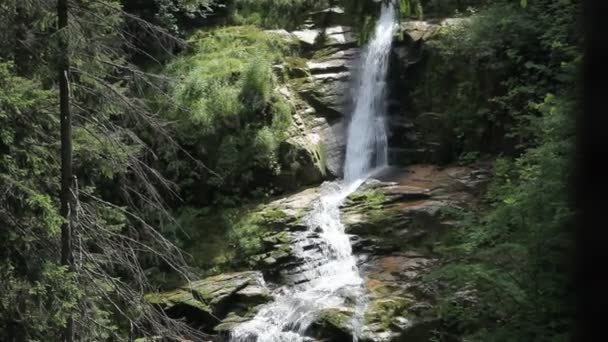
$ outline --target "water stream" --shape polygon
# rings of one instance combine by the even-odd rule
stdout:
[[[290,286],[283,286],[274,293],[274,301],[262,307],[253,319],[238,326],[231,331],[230,337],[233,342],[297,342],[306,341],[305,332],[324,309],[350,307],[353,315],[351,328],[356,342],[362,327],[363,313],[366,306],[364,281],[359,273],[348,236],[340,219],[340,206],[347,196],[354,192],[373,170],[386,165],[386,133],[383,119],[385,82],[389,53],[395,27],[395,14],[393,5],[384,4],[376,26],[374,36],[364,51],[362,68],[355,98],[355,107],[348,130],[344,181],[325,182],[320,189],[320,194],[307,218],[307,231],[295,233],[294,255],[303,262],[298,276],[306,280]]]

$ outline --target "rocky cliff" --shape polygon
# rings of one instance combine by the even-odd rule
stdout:
[[[392,50],[387,108],[389,127],[389,162],[392,166],[367,181],[354,193],[349,196],[340,211],[367,287],[369,301],[364,314],[363,341],[428,341],[439,320],[436,314],[435,289],[423,281],[423,277],[444,261],[434,251],[435,243],[454,226],[444,213],[451,208],[474,206],[488,178],[488,166],[483,164],[467,167],[434,165],[442,160],[442,151],[448,142],[442,140],[442,119],[439,113],[418,113],[409,111],[408,73],[413,72],[424,58],[424,44],[443,28],[458,24],[462,21],[449,19],[437,22],[410,21],[402,24]],[[339,17],[320,23],[313,20],[301,30],[291,32],[276,30],[266,32],[299,45],[301,53],[299,57],[290,57],[286,63],[274,66],[275,73],[285,81],[280,91],[296,108],[294,122],[298,132],[288,142],[302,152],[297,159],[308,171],[299,173],[296,178],[309,177],[308,183],[341,176],[345,146],[345,128],[348,122],[361,50],[352,28],[340,21]],[[257,206],[248,212],[256,214],[256,225],[263,227],[263,247],[258,254],[247,256],[244,262],[252,270],[218,275],[188,284],[169,292],[150,294],[147,298],[172,317],[186,319],[191,325],[221,338],[235,325],[251,319],[262,304],[272,300],[272,291],[282,285],[307,282],[305,263],[294,256],[292,247],[303,235],[294,233],[306,230],[303,219],[319,195],[318,187],[311,187]],[[349,323],[354,311],[352,306],[346,306],[327,310],[317,317],[307,333],[313,341],[352,341]],[[305,236],[308,244],[302,248],[317,249],[315,231],[308,231]]]

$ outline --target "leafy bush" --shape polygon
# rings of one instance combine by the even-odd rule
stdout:
[[[203,198],[213,198],[226,204],[232,202],[225,196],[241,194],[280,172],[277,160],[278,145],[288,137],[287,130],[291,127],[293,110],[284,96],[274,91],[278,83],[270,66],[279,62],[291,52],[291,47],[278,37],[266,34],[258,28],[246,26],[224,28],[195,34],[191,39],[193,50],[190,54],[181,57],[167,67],[168,74],[176,79],[170,88],[177,102],[173,105],[159,104],[164,115],[175,122],[174,130],[179,142],[191,157],[204,163],[207,168],[202,167],[195,161],[176,161],[175,154],[180,152],[164,146],[159,147],[171,176],[182,188],[187,201],[205,204],[196,200]]]
[[[546,341],[565,340],[570,332],[573,316],[570,283],[572,268],[570,257],[573,247],[572,210],[569,202],[567,185],[571,172],[571,158],[574,154],[574,132],[573,115],[577,102],[568,89],[559,96],[548,94],[542,102],[534,105],[543,115],[535,121],[537,146],[529,148],[520,157],[498,159],[494,168],[494,179],[487,193],[487,208],[485,213],[468,213],[460,228],[444,241],[444,246],[439,251],[459,260],[443,267],[428,278],[449,286],[443,293],[442,304],[438,312],[452,328],[470,336],[470,341],[507,340]],[[470,289],[473,294],[467,297],[462,295],[462,289]]]
[[[496,125],[511,137],[517,149],[496,160],[493,172],[494,178],[486,194],[486,204],[477,211],[450,214],[461,221],[460,226],[446,237],[438,251],[456,261],[442,267],[426,279],[443,285],[438,313],[445,321],[444,331],[455,330],[469,341],[566,341],[570,333],[573,316],[570,277],[572,269],[570,258],[573,246],[572,212],[568,196],[568,180],[571,174],[571,159],[574,154],[574,117],[579,99],[573,90],[579,87],[576,73],[581,61],[575,19],[580,7],[576,1],[556,2],[547,0],[531,2],[523,9],[518,2],[498,1],[475,17],[471,23],[444,33],[431,49],[440,63],[431,62],[428,67],[432,75],[425,84],[428,97],[420,99],[427,110],[448,112],[455,135],[462,134],[462,149],[466,156],[490,143],[487,139],[496,133]],[[442,89],[443,98],[429,96],[438,89]]]
[[[241,89],[240,98],[246,109],[246,111],[253,113],[259,113],[263,112],[270,99],[273,83],[273,75],[270,66],[266,61],[256,59],[249,64],[243,75]]]
[[[564,77],[568,78],[561,63],[569,63],[575,58],[577,38],[573,33],[578,4],[572,2],[562,6],[553,2],[539,1],[523,9],[518,2],[496,1],[490,6],[481,10],[468,20],[463,20],[460,24],[443,28],[438,38],[430,41],[426,48],[428,57],[419,84],[412,94],[416,111],[446,113],[451,136],[452,158],[464,152],[478,151],[484,153],[495,153],[500,151],[513,154],[521,151],[532,144],[534,125],[530,122],[540,115],[538,109],[528,104],[541,101],[546,94],[557,91],[564,83]]]
[[[273,211],[263,211],[259,208],[252,207],[240,208],[216,208],[208,207],[204,208],[184,207],[177,212],[177,221],[165,227],[165,233],[191,256],[192,265],[198,268],[202,274],[210,275],[246,267],[250,257],[263,252],[263,244],[262,237],[270,230],[269,219],[264,215],[273,215]]]

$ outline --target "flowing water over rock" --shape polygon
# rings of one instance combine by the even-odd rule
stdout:
[[[384,97],[384,85],[389,51],[395,27],[393,5],[384,5],[377,24],[374,37],[367,47],[363,61],[362,71],[356,97],[356,104],[349,130],[345,166],[345,180],[340,182],[327,182],[322,185],[320,197],[315,203],[306,221],[308,230],[298,233],[294,247],[295,256],[302,262],[291,286],[285,286],[276,290],[274,301],[262,308],[253,319],[238,326],[231,331],[231,340],[238,342],[252,341],[265,342],[291,342],[306,341],[305,332],[324,309],[348,306],[353,308],[351,327],[355,341],[361,329],[363,312],[366,304],[364,282],[359,273],[348,236],[340,219],[340,206],[349,194],[355,191],[373,169],[386,165],[386,134],[383,119]]]
[[[390,5],[384,5],[381,16],[377,23],[374,37],[367,47],[363,61],[363,66],[355,99],[355,106],[348,132],[348,139],[345,164],[344,177],[347,182],[351,182],[368,173],[371,169],[387,165],[387,137],[384,119],[386,79],[390,48],[395,30],[394,15],[394,7]]]

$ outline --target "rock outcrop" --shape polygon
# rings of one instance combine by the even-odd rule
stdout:
[[[444,147],[442,113],[408,113],[408,99],[394,91],[389,93],[389,164],[405,166],[386,169],[367,181],[343,203],[341,214],[367,288],[367,305],[365,309],[362,341],[398,341],[419,342],[431,340],[431,332],[439,322],[435,314],[435,291],[422,278],[443,262],[434,250],[436,243],[456,224],[444,216],[445,210],[473,205],[488,179],[486,165],[471,167],[454,166],[441,168],[421,163],[441,161]],[[316,17],[306,28],[292,32],[282,30],[266,31],[300,45],[302,54],[274,67],[275,71],[287,84],[280,91],[295,108],[293,135],[281,146],[281,164],[292,173],[285,173],[285,188],[291,190],[329,178],[341,176],[346,141],[345,132],[352,103],[352,84],[360,53],[352,29],[343,22],[329,23]],[[190,324],[207,332],[222,334],[238,324],[251,319],[260,305],[272,299],[271,288],[306,282],[307,264],[294,257],[293,246],[314,250],[318,234],[307,230],[304,219],[319,195],[319,188],[312,187],[253,208],[257,218],[256,224],[264,227],[262,251],[246,259],[247,266],[258,271],[224,274],[208,278],[165,293],[148,295],[148,300],[173,317],[185,317]],[[404,88],[407,72],[422,59],[421,46],[441,32],[444,27],[464,24],[466,19],[447,19],[435,22],[410,21],[401,25],[399,33],[404,39],[394,44],[388,82],[396,89]],[[324,310],[306,332],[313,341],[352,341],[351,319],[356,310],[352,305]],[[342,19],[340,10],[332,9],[325,13],[316,13],[321,17],[328,14]]]
[[[297,116],[302,122],[306,130],[317,137],[321,145],[318,150],[328,175],[336,177],[341,175],[345,148],[345,123],[352,104],[352,83],[351,72],[356,66],[360,51],[353,30],[339,19],[343,12],[339,8],[318,12],[307,28],[291,32],[280,30],[271,30],[266,33],[275,34],[290,42],[296,42],[300,47],[302,56],[288,59],[285,64],[275,67],[298,98],[296,102]]]
[[[254,314],[257,306],[271,300],[270,292],[266,285],[261,272],[255,271],[223,274],[196,281],[171,291],[160,293],[151,293],[146,296],[146,300],[166,312],[168,316],[178,319],[183,318],[192,326],[210,333],[223,331],[227,329],[240,319],[242,321]]]
[[[454,224],[442,215],[446,209],[473,205],[488,179],[486,166],[470,167],[455,166],[444,168],[428,165],[413,165],[405,168],[389,168],[366,182],[344,202],[341,212],[346,231],[350,236],[368,292],[368,303],[364,312],[363,341],[399,341],[420,342],[429,340],[431,332],[439,322],[434,314],[435,292],[422,278],[442,262],[432,248]],[[285,284],[292,285],[306,281],[304,263],[293,257],[294,238],[307,229],[303,221],[314,200],[319,196],[318,188],[310,188],[260,206],[256,210],[270,232],[264,239],[266,251],[250,259],[250,266],[258,271],[225,274],[205,279],[166,293],[148,295],[148,300],[167,312],[171,317],[186,317],[188,322],[203,330],[220,334],[249,319],[255,314],[257,307],[271,299],[269,289]],[[307,333],[314,339],[335,342],[350,340],[352,332],[351,321],[355,307],[346,306],[326,310],[317,317]],[[315,231],[306,231],[305,236],[311,248],[315,248]]]

